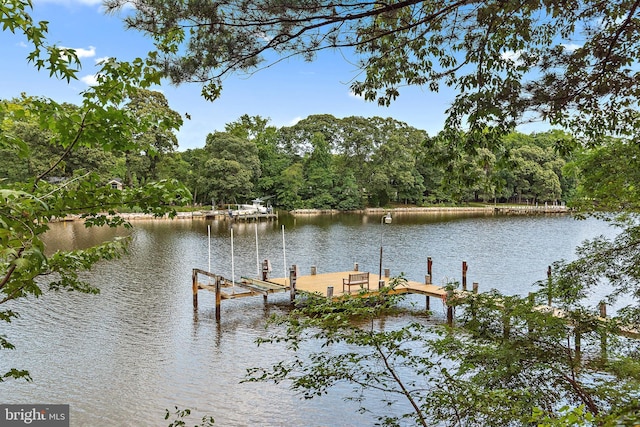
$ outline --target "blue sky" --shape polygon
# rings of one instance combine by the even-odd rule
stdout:
[[[262,116],[271,120],[271,124],[278,127],[292,125],[298,120],[313,114],[331,114],[337,117],[358,116],[369,117],[373,116],[392,117],[434,135],[443,129],[444,112],[455,96],[448,88],[437,94],[417,87],[401,89],[401,96],[389,107],[380,107],[350,94],[349,84],[358,74],[356,67],[344,59],[339,52],[323,52],[316,61],[309,63],[294,58],[256,73],[248,78],[233,76],[225,79],[221,97],[215,102],[207,102],[200,96],[201,87],[197,84],[186,84],[176,87],[167,84],[155,89],[163,92],[173,110],[190,116],[178,133],[180,151],[204,146],[207,134],[224,128],[225,124],[236,120],[243,114]],[[19,96],[23,92],[29,95],[47,96],[59,102],[80,103],[79,93],[88,87],[86,82],[96,71],[95,62],[106,57],[128,60],[145,54],[153,49],[152,41],[136,31],[126,31],[120,17],[105,15],[102,11],[98,0],[34,0],[33,18],[49,21],[49,42],[61,46],[73,48],[82,56],[83,68],[79,74],[80,79],[69,84],[49,77],[47,72],[39,72],[25,60],[29,51],[24,36],[0,31],[0,43],[3,60],[0,69],[0,99],[8,99]]]

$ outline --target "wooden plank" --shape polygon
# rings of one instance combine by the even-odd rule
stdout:
[[[270,281],[266,281],[245,277],[240,278],[246,283],[240,283],[239,286],[242,286],[248,284],[255,287],[266,290],[279,291],[283,291],[288,289],[287,286],[276,283]]]
[[[298,290],[314,293],[318,293],[327,296],[327,287],[332,286],[334,289],[334,296],[340,295],[347,292],[342,292],[342,287],[343,279],[348,279],[349,275],[361,273],[357,271],[347,271],[343,272],[336,272],[297,277],[297,281],[296,285]],[[408,281],[407,283],[398,287],[396,293],[411,293],[441,298],[447,294],[446,290],[440,286],[432,285],[427,285],[413,281]],[[370,273],[370,290],[374,292],[377,290],[377,284],[380,280],[379,274]],[[273,278],[268,281],[284,286],[286,282],[284,278]],[[383,278],[385,285],[389,283],[389,278]]]
[[[195,268],[194,267],[193,272],[200,274],[213,278],[216,278],[217,275],[215,273],[211,273],[207,271]]]
[[[240,298],[247,297],[257,296],[258,294],[254,292],[250,291],[246,292],[242,292],[230,293],[221,291],[221,295],[222,299],[236,299]]]

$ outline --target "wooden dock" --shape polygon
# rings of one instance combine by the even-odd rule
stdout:
[[[234,213],[233,215],[229,215],[228,212],[222,211],[204,211],[200,214],[207,219],[225,220],[238,221],[246,221],[244,222],[266,220],[266,221],[279,219],[277,213]]]
[[[349,292],[343,292],[342,280],[348,278],[350,274],[360,273],[360,271],[352,270],[353,271],[336,272],[298,276],[296,278],[296,290],[319,294],[328,297],[338,297]],[[394,293],[410,293],[442,298],[446,296],[446,291],[442,287],[431,284],[424,284],[413,281],[408,281],[395,289]],[[382,276],[382,278],[377,274],[370,273],[369,278],[369,289],[372,293],[376,292],[380,289],[379,284],[380,280],[387,287],[390,278]],[[270,283],[274,283],[289,288],[287,284],[291,282],[289,278],[273,278],[268,279]],[[355,289],[350,293],[358,293]]]
[[[198,290],[205,290],[214,292],[216,297],[216,319],[220,318],[220,305],[222,300],[262,295],[266,301],[269,294],[289,291],[292,302],[295,298],[296,292],[305,292],[314,293],[335,299],[347,294],[357,294],[365,286],[343,290],[343,279],[348,279],[350,275],[362,273],[358,270],[317,274],[313,270],[311,275],[298,276],[292,268],[290,278],[266,278],[267,274],[263,271],[263,279],[258,279],[243,277],[234,283],[224,277],[199,269],[193,269],[192,276],[193,306],[196,310],[198,306]],[[448,320],[452,321],[453,311],[451,306],[447,306],[446,301],[447,292],[443,287],[430,284],[430,275],[427,275],[425,284],[414,281],[405,281],[389,292],[395,294],[417,294],[426,296],[426,309],[430,310],[430,297],[440,298],[447,309]],[[390,278],[376,274],[368,273],[369,277],[368,295],[379,293],[380,288],[388,285]],[[214,279],[214,284],[199,282],[200,275]],[[294,287],[290,286],[293,281]]]
[[[364,272],[358,271],[356,263],[354,270],[316,274],[316,268],[312,267],[311,275],[297,275],[297,268],[293,265],[288,278],[267,278],[268,271],[263,268],[263,279],[258,279],[243,277],[234,283],[218,275],[198,269],[193,269],[192,278],[193,302],[194,309],[198,308],[198,290],[205,290],[214,292],[216,297],[216,319],[220,320],[220,306],[221,300],[263,295],[265,303],[269,294],[289,292],[291,301],[295,301],[296,291],[315,293],[328,298],[338,299],[347,294],[358,294],[364,287],[348,288],[343,287],[343,280],[349,279],[351,275],[359,275]],[[468,291],[466,282],[467,262],[462,263],[462,290],[450,291],[441,286],[433,285],[431,281],[431,259],[428,258],[428,270],[429,274],[425,276],[425,283],[413,281],[403,281],[388,293],[393,294],[411,294],[424,295],[426,299],[426,310],[431,310],[430,301],[432,297],[440,300],[446,310],[447,324],[453,325],[453,306],[446,303],[451,291],[460,296],[471,292],[478,293],[478,283],[474,282],[472,291]],[[368,273],[368,291],[363,295],[376,295],[381,288],[389,285],[389,275],[387,269],[383,275]],[[566,313],[548,305],[534,307],[539,311],[549,311],[556,317],[566,318]],[[628,328],[620,328],[620,334],[635,339],[640,338],[640,331]],[[610,321],[606,314],[606,305],[600,303],[600,316],[596,319],[601,322],[606,322]],[[216,280],[214,285],[201,283],[197,280],[199,275],[207,276]],[[226,289],[232,288],[231,293]]]

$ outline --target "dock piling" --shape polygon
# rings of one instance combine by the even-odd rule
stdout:
[[[289,275],[290,283],[290,300],[292,304],[295,300],[296,290],[297,270],[297,266],[296,265],[292,265]]]
[[[467,272],[468,266],[466,261],[463,261],[462,264],[462,290],[465,291],[467,290]]]
[[[198,291],[197,274],[196,269],[192,270],[192,282],[193,302],[193,306],[194,310],[197,310],[198,306]]]
[[[552,297],[553,299],[552,290],[552,271],[551,266],[548,266],[547,273],[547,289],[548,295],[547,293],[548,299],[548,306],[551,307],[552,305]]]
[[[454,293],[452,289],[448,289],[446,293],[446,295],[443,299],[443,303],[444,305],[447,309],[447,322],[448,326],[453,326],[453,321],[454,317],[453,310],[453,306],[448,303],[454,296]]]
[[[606,361],[607,359],[608,350],[607,335],[606,329],[602,329],[600,338],[601,340],[600,346],[601,352],[601,357],[603,361]],[[606,304],[603,300],[599,304],[599,313],[601,318],[606,319],[607,314],[606,311]]]
[[[221,313],[221,293],[220,289],[221,287],[222,277],[220,276],[216,276],[215,281],[215,312],[216,320],[220,321]]]

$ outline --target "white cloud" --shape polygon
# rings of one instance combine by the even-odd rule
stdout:
[[[255,35],[257,38],[267,43],[273,40],[273,37],[267,35],[266,33],[262,32],[256,32]]]
[[[85,58],[94,57],[96,53],[95,48],[96,47],[90,46],[89,45],[89,49],[79,48],[75,48],[76,55],[80,58]]]
[[[291,120],[288,124],[288,126],[293,126],[299,122],[301,119],[302,121],[302,117],[295,117],[295,118]]]
[[[560,44],[569,52],[573,52],[582,47],[582,45],[574,44],[575,43],[572,43],[568,44]]]
[[[517,51],[507,51],[502,53],[501,55],[502,59],[506,61],[510,61],[516,64],[520,62],[520,58],[522,53],[521,49]]]
[[[97,76],[95,75],[88,75],[81,77],[80,80],[89,86],[93,86],[97,85]]]

